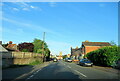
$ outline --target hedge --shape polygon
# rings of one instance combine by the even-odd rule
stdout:
[[[111,66],[117,61],[120,59],[120,51],[118,50],[118,46],[106,46],[108,47],[104,47],[94,51],[90,52],[86,54],[86,57],[92,61],[95,65],[109,66]]]

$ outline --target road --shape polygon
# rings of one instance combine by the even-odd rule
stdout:
[[[60,62],[53,62],[48,65],[47,66],[43,68],[39,68],[35,71],[28,75],[23,78],[24,79],[27,81],[27,80],[31,80],[35,79],[33,80],[44,79],[81,79],[79,80],[88,79],[118,79],[118,74],[113,73],[100,70],[92,68],[93,67],[85,67],[78,65],[74,63],[70,63],[62,61],[58,61]],[[5,72],[4,75],[5,77]]]

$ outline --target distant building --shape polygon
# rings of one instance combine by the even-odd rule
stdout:
[[[67,54],[67,57],[70,58],[71,54]]]
[[[9,43],[6,48],[8,51],[18,51],[18,48],[16,44],[12,44],[12,41],[9,41]]]
[[[81,47],[82,51],[82,55],[83,53],[84,55],[90,52],[98,49],[106,46],[110,46],[112,45],[108,42],[94,42],[84,41],[86,42],[82,42],[82,46]]]
[[[110,46],[112,45],[108,42],[89,42],[87,39],[84,43],[83,41],[82,44],[80,48],[76,47],[77,48],[72,48],[71,46],[71,57],[74,59],[82,59],[84,56],[85,55],[90,52],[98,49],[106,46]]]
[[[72,48],[71,46],[71,57],[74,59],[79,59],[82,54],[82,53],[81,50],[82,52],[81,48],[75,47],[77,48]]]

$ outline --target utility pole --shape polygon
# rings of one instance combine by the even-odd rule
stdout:
[[[44,46],[45,38],[45,31],[43,34],[43,42],[42,46],[43,52],[42,53],[44,57],[43,58],[43,63],[45,60],[44,50]]]

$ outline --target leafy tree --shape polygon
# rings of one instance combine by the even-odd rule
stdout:
[[[50,56],[50,51],[46,42],[43,42],[42,40],[35,38],[33,42],[34,48],[34,52],[36,53],[40,53],[40,54],[44,53],[45,57],[48,59]]]
[[[67,58],[67,55],[63,55],[63,59]]]
[[[114,46],[116,46],[116,43],[114,41],[110,41],[110,44]]]
[[[2,44],[2,45],[5,49],[8,45],[8,42],[7,44]]]
[[[28,43],[24,42],[25,43],[18,44],[18,48],[20,51],[27,52],[33,52],[34,46],[32,43]]]

